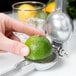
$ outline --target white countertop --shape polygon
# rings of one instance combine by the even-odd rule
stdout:
[[[33,71],[26,75],[24,76],[43,76],[41,75],[46,76],[76,76],[76,33],[75,35],[76,32],[74,31],[74,34],[70,40],[69,38],[69,41],[67,43],[66,48],[67,46],[66,51],[67,51],[69,55],[66,57],[59,59],[57,64],[53,67],[48,70],[44,71]],[[0,53],[0,74],[3,72],[7,71],[7,70],[12,68],[15,64],[23,60],[24,58],[20,56],[15,55],[10,53]]]

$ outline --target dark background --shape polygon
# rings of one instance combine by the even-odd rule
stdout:
[[[38,1],[42,2],[46,4],[49,0],[0,0],[0,12],[2,12],[11,11],[12,9],[11,5],[16,2],[25,1]]]

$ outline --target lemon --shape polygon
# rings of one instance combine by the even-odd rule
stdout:
[[[42,60],[50,56],[52,52],[52,48],[51,44],[47,38],[43,36],[39,35],[35,35],[30,37],[26,40],[25,44],[30,48],[30,54],[27,56],[24,57],[31,60]]]
[[[18,12],[18,19],[24,22],[26,22],[26,19],[29,18],[35,17],[36,13],[36,11],[32,11],[32,9],[35,9],[35,7],[29,4],[22,4],[24,5],[20,5],[18,9],[19,9]],[[31,10],[31,11],[30,12],[30,10]]]
[[[56,7],[56,3],[55,2],[51,2],[48,4],[47,5],[45,8],[45,11],[50,13],[54,12]]]

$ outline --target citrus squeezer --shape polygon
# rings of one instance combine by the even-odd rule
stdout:
[[[72,21],[68,15],[65,13],[67,12],[66,9],[67,0],[55,0],[56,2],[56,9],[53,13],[49,13],[51,14],[49,15],[46,22],[45,23],[44,27],[45,33],[49,36],[47,37],[51,38],[52,43],[53,47],[57,49],[58,54],[61,56],[64,56],[62,55],[61,54],[63,50],[64,54],[66,54],[63,49],[64,48],[62,48],[64,43],[69,39],[72,34],[74,28],[73,25]]]
[[[43,27],[47,37],[47,35],[48,35],[52,41],[52,45],[53,51],[52,55],[49,55],[51,56],[45,59],[46,60],[38,61],[34,61],[30,60],[32,61],[26,59],[26,60],[20,62],[14,66],[14,68],[6,72],[1,75],[0,76],[23,76],[27,73],[33,70],[37,70],[41,71],[49,69],[55,65],[57,63],[59,55],[62,56],[63,56],[61,52],[61,51],[65,51],[63,49],[63,43],[68,40],[69,36],[70,37],[73,30],[73,27],[72,22],[68,15],[64,12],[66,12],[66,0],[56,0],[56,9],[52,14],[51,12],[47,19],[44,26]]]

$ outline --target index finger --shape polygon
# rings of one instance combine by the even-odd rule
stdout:
[[[33,27],[29,27],[31,26],[27,23],[23,23],[25,22],[18,21],[6,15],[5,20],[6,27],[10,27],[8,28],[14,31],[14,32],[18,32],[25,33],[29,35],[38,35],[36,34],[41,35],[45,36],[45,34],[39,30]]]

